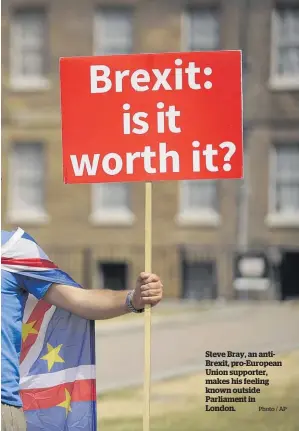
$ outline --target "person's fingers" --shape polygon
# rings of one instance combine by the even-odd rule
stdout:
[[[147,279],[147,283],[153,282],[157,282],[161,280],[160,279],[156,274],[150,274],[150,275]]]
[[[156,296],[155,291],[156,290],[147,290],[142,292],[141,293],[141,297],[143,298]]]
[[[160,302],[162,297],[160,296],[151,296],[153,297],[148,297],[142,298],[142,303],[145,304],[149,304],[153,305],[159,302]]]
[[[140,280],[147,283],[153,282],[157,282],[161,280],[160,279],[156,274],[148,273],[147,273],[144,272],[139,275],[139,280]]]
[[[140,273],[138,278],[141,280],[144,280],[150,277],[151,274],[150,273],[142,272]]]
[[[155,282],[157,283],[149,283],[145,285],[142,285],[140,289],[141,289],[141,292],[146,292],[150,290],[155,291],[163,290],[162,289],[163,285],[159,282]]]
[[[141,297],[144,298],[149,297],[162,296],[162,289],[151,289],[147,290],[141,292]]]

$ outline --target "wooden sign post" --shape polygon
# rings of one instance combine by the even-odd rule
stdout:
[[[199,52],[64,58],[60,60],[63,159],[64,183],[100,183],[145,181],[145,271],[152,272],[152,182],[164,180],[236,179],[243,177],[242,118],[241,51],[222,51],[218,52]],[[150,431],[150,398],[151,308],[145,307],[145,343],[143,431]]]
[[[143,431],[150,431],[150,394],[151,372],[151,306],[147,305],[146,304],[144,318],[144,391],[143,414]],[[146,182],[145,185],[145,272],[152,272],[152,182]]]

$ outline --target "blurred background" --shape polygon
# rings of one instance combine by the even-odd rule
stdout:
[[[83,0],[2,0],[2,228],[8,230],[20,226],[34,236],[52,259],[79,282],[90,288],[128,289],[132,287],[136,276],[144,267],[144,183],[121,184],[63,185],[59,81],[59,58],[65,56],[241,49],[243,53],[244,129],[245,180],[162,182],[153,184],[153,270],[163,278],[166,299],[153,313],[153,381],[162,381],[153,385],[153,429],[180,431],[245,429],[299,431],[298,399],[299,395],[298,357],[299,339],[298,303],[299,231],[299,0]],[[125,388],[142,384],[143,350],[142,317],[127,316],[110,322],[97,323],[99,418],[101,431],[141,430],[142,394],[139,389]],[[291,405],[284,415],[255,414],[256,406],[242,407],[239,414],[204,412],[204,351],[274,349],[287,357],[284,369],[274,371],[274,389],[266,388],[267,398]]]

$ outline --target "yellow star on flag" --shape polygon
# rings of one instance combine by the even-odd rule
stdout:
[[[51,371],[52,368],[55,363],[63,363],[65,362],[63,358],[59,356],[59,353],[62,346],[62,344],[61,344],[56,347],[51,346],[48,342],[47,345],[48,353],[41,358],[43,360],[47,361],[48,365],[48,371]]]
[[[66,397],[65,401],[64,401],[57,405],[58,407],[62,407],[66,409],[66,417],[70,411],[72,411],[70,404],[71,404],[71,396],[68,390],[66,388],[65,390],[65,397]]]
[[[32,327],[35,325],[36,321],[32,321],[32,322],[23,323],[22,328],[22,341],[25,342],[27,338],[30,334],[38,334],[38,331],[34,328]]]

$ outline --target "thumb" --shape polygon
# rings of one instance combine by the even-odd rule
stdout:
[[[145,272],[141,272],[138,278],[140,281],[143,281],[150,277],[150,273]]]

